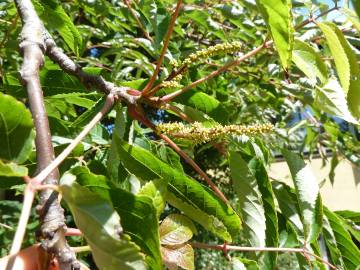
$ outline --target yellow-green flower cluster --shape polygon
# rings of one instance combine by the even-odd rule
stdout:
[[[190,65],[195,63],[202,59],[204,59],[216,55],[224,53],[233,53],[239,51],[241,48],[241,43],[237,41],[234,41],[236,42],[216,44],[215,46],[211,46],[206,49],[201,50],[194,53],[190,54],[188,58],[187,58],[181,63],[184,65]]]
[[[161,87],[164,88],[177,88],[181,87],[181,84],[179,83],[182,78],[182,74],[178,74],[178,75],[174,77],[171,81],[164,81],[161,83]]]
[[[244,135],[253,136],[259,134],[268,133],[273,130],[273,125],[268,123],[269,124],[257,124],[249,126],[241,125],[229,125],[225,126],[219,125],[209,128],[204,127],[201,123],[197,122],[190,124],[186,125],[182,123],[177,122],[173,123],[158,124],[157,128],[157,132],[165,134],[175,138],[181,138],[190,140],[197,144],[212,141],[217,139],[222,138],[228,135]]]

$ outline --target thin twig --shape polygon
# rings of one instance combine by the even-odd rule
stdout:
[[[227,204],[229,204],[229,202],[225,195],[222,192],[212,181],[202,169],[197,165],[195,161],[188,156],[182,149],[178,147],[176,143],[171,140],[170,138],[165,135],[161,133],[157,135],[162,139],[181,156],[189,165],[193,167],[196,172],[204,179],[214,192],[221,200]],[[137,111],[136,108],[129,108],[131,116],[142,123],[146,126],[151,129],[156,133],[157,133],[156,128],[153,123],[152,123],[142,114]]]
[[[35,195],[35,191],[32,188],[30,183],[28,184],[27,184],[24,191],[24,195],[22,211],[21,212],[19,221],[15,235],[12,244],[7,263],[5,268],[6,270],[10,270],[13,268],[13,264],[15,260],[16,256],[19,252],[21,248],[27,225],[31,211],[32,206]]]
[[[142,31],[145,37],[148,39],[152,42],[153,42],[153,40],[152,38],[146,30],[145,28],[141,22],[138,16],[133,9],[130,4],[129,0],[124,0],[124,2],[128,8],[131,14],[135,20],[138,25],[138,26]]]
[[[208,75],[190,84],[182,89],[179,90],[165,96],[160,99],[164,102],[167,102],[189,90],[201,83],[202,83],[216,76],[230,68],[234,66],[238,65],[245,60],[255,55],[264,49],[269,47],[273,42],[274,41],[268,41],[263,44],[263,45],[258,47],[244,55],[238,59],[235,60],[230,62],[217,70],[214,71]],[[308,24],[313,22],[321,17],[326,15],[331,12],[338,9],[338,7],[334,7],[320,14],[315,18],[310,18],[302,22],[302,23],[295,27],[295,29],[299,29],[303,27]]]
[[[197,248],[206,249],[210,249],[224,251],[224,250],[229,251],[255,252],[286,252],[299,253],[303,255],[304,257],[304,254],[311,256],[325,264],[334,270],[338,270],[338,268],[314,253],[310,252],[304,248],[292,248],[270,247],[248,247],[234,246],[225,244],[221,245],[202,243],[201,243],[194,242],[190,243],[192,247]]]
[[[58,167],[73,150],[91,130],[113,106],[115,100],[115,96],[113,94],[109,94],[106,99],[104,106],[84,128],[74,140],[55,158],[48,166],[31,180],[36,183],[41,183],[53,169]]]
[[[168,102],[170,101],[174,98],[182,94],[191,89],[199,84],[204,82],[216,76],[230,68],[234,66],[238,65],[245,60],[251,57],[261,51],[272,43],[273,42],[269,41],[258,47],[237,59],[232,61],[228,63],[222,67],[212,72],[206,76],[194,82],[193,82],[182,89],[179,90],[164,96],[160,100],[164,102]]]
[[[91,250],[90,246],[82,246],[78,247],[72,247],[72,250],[76,253],[87,252],[91,251]]]
[[[196,162],[192,159],[180,148],[179,148],[177,144],[170,139],[170,138],[163,134],[158,134],[158,136],[162,139],[172,148],[191,166],[193,167],[196,172],[200,175],[211,188],[214,192],[221,200],[227,204],[229,204],[229,202],[225,195],[222,192],[212,181],[204,171],[198,166]]]
[[[143,96],[147,96],[149,93],[149,91],[153,85],[159,72],[170,40],[177,17],[179,13],[182,2],[182,0],[178,0],[176,7],[171,19],[167,33],[165,39],[163,48],[161,52],[160,57],[157,63],[154,73],[145,87],[143,91]]]

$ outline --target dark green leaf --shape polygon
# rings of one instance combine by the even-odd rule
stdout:
[[[233,237],[239,233],[241,224],[239,218],[230,206],[224,204],[212,191],[186,175],[182,172],[178,171],[160,160],[148,151],[136,146],[129,145],[124,142],[117,142],[117,148],[121,159],[128,170],[137,176],[147,181],[160,178],[164,179],[164,185],[168,184],[168,190],[166,198],[168,202],[185,213],[188,216],[203,226],[207,229],[225,240],[230,241]]]
[[[77,55],[79,55],[82,44],[82,39],[80,34],[70,18],[57,0],[37,0],[33,2],[37,8],[39,15],[44,22],[47,27],[58,32],[72,51]]]
[[[351,238],[350,234],[346,231],[344,223],[342,219],[337,216],[337,215],[326,208],[324,208],[324,212],[327,218],[328,218],[329,224],[333,232],[334,239],[328,238],[327,244],[334,254],[334,259],[338,258],[340,260],[338,257],[338,250],[341,254],[341,258],[343,261],[346,269],[356,269],[360,264],[360,252],[358,247],[354,243]],[[336,243],[333,241],[336,240]]]
[[[136,269],[146,269],[144,261],[139,249],[135,244],[128,240],[126,236],[122,234],[122,228],[120,224],[120,218],[113,208],[111,204],[108,200],[84,187],[75,182],[78,176],[68,173],[62,177],[60,190],[65,200],[69,206],[75,220],[76,225],[81,231],[89,244],[97,266],[102,269]]]
[[[33,123],[30,112],[23,104],[11,96],[0,93],[0,159],[7,161],[13,161],[17,163],[21,163],[25,161],[32,150],[35,134],[33,130]]]

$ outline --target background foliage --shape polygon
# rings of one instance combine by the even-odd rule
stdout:
[[[359,32],[360,28],[358,1],[349,9],[349,3],[327,5],[317,1],[261,0],[225,1],[185,0],[179,15],[156,84],[161,83],[192,55],[223,43],[241,42],[240,49],[227,53],[219,50],[210,57],[205,53],[189,64],[176,85],[161,88],[155,95],[164,96],[208,75],[230,61],[240,58],[269,39],[266,48],[251,57],[173,99],[171,105],[184,112],[189,120],[200,122],[206,127],[233,124],[273,123],[273,133],[260,136],[232,135],[210,142],[197,144],[186,139],[174,138],[175,142],[211,176],[230,201],[227,205],[201,182],[200,178],[186,162],[151,130],[130,116],[125,104],[117,104],[60,166],[61,188],[68,226],[81,229],[85,237],[70,237],[71,246],[89,245],[92,253],[79,254],[79,258],[93,269],[116,269],[120,264],[125,269],[162,269],[163,262],[170,270],[175,264],[185,269],[194,269],[194,252],[196,269],[326,269],[324,264],[311,257],[308,261],[300,254],[254,253],[228,253],[233,260],[227,261],[219,251],[193,249],[189,241],[221,244],[225,241],[239,246],[292,248],[305,246],[308,250],[323,257],[340,269],[354,269],[360,265],[359,236],[360,214],[349,211],[333,212],[322,205],[318,181],[302,159],[320,155],[332,167],[327,181],[334,182],[334,170],[341,159],[346,159],[356,167],[360,167],[360,147],[358,131],[360,108]],[[175,3],[169,0],[141,0],[128,2],[78,0],[74,1],[34,0],[33,4],[49,32],[68,55],[90,73],[102,76],[118,85],[142,90],[151,76],[161,52]],[[0,3],[0,184],[2,200],[0,204],[0,256],[7,255],[18,216],[24,175],[33,175],[36,166],[33,125],[25,94],[18,73],[22,61],[18,49],[18,37],[21,30],[21,22],[13,2],[5,0]],[[40,76],[56,154],[60,153],[83,128],[104,103],[104,97],[93,89],[88,90],[75,78],[65,73],[47,57]],[[281,156],[288,162],[295,188],[288,187],[279,179],[270,179],[267,174],[268,166]],[[145,115],[155,124],[182,121],[171,108],[154,108],[144,104]],[[33,213],[24,246],[33,244],[38,221]],[[315,23],[301,25],[311,17]]]

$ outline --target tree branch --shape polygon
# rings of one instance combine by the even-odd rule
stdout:
[[[23,24],[21,35],[20,48],[24,60],[20,72],[22,80],[27,90],[29,101],[29,106],[33,117],[36,133],[35,139],[37,159],[37,171],[41,171],[52,162],[54,155],[54,150],[52,145],[49,124],[44,104],[44,100],[39,77],[39,71],[44,61],[45,44],[43,39],[44,27],[36,13],[30,0],[15,0],[16,5]],[[66,226],[64,222],[64,216],[63,211],[57,198],[57,193],[47,189],[40,192],[40,204],[37,208],[40,215],[41,225],[40,232],[43,248],[56,256],[62,269],[80,269],[74,253],[66,243],[65,234]],[[12,253],[17,253],[21,245],[23,234],[30,212],[34,193],[27,190],[22,213],[22,218],[19,220],[26,223],[19,223],[19,233],[16,233]],[[44,182],[46,184],[55,185],[58,183],[59,175],[58,170],[54,169],[48,175]]]
[[[163,50],[162,48],[161,54],[156,66],[154,73],[150,79],[148,83],[143,90],[143,96],[147,96],[149,94],[150,90],[153,85],[160,70],[163,60],[165,54],[172,34],[176,19],[179,13],[182,2],[182,0],[178,0],[177,3],[176,7],[171,19],[167,33],[165,38],[164,45]]]
[[[67,73],[77,77],[88,89],[95,88],[106,94],[113,94],[118,96],[122,100],[129,104],[135,104],[140,97],[135,95],[131,94],[132,89],[127,87],[120,87],[116,86],[112,83],[107,81],[100,76],[89,74],[83,71],[81,67],[68,57],[60,48],[56,46],[55,42],[47,32],[45,34],[46,55],[53,61],[56,63]]]
[[[52,162],[37,175],[31,180],[33,182],[37,184],[41,184],[44,179],[49,175],[54,168],[57,168],[82,140],[91,130],[102,118],[112,107],[115,101],[115,97],[113,94],[109,94],[106,99],[104,106],[83,129],[79,134]]]

